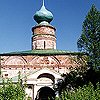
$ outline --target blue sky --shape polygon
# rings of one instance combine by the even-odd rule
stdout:
[[[33,16],[37,10],[39,10],[42,4],[42,0],[0,0],[0,53],[8,52],[17,51],[31,50],[31,38],[32,34],[31,30],[32,26],[36,25],[36,22],[33,20]],[[77,41],[81,34],[82,26],[82,24],[88,12],[92,5],[93,4],[95,4],[98,10],[100,10],[100,0],[45,0],[45,4],[46,8],[52,12],[54,16],[54,20],[51,23],[52,25],[56,27],[57,31],[56,30],[57,42],[57,49],[64,50],[73,51],[77,51]]]

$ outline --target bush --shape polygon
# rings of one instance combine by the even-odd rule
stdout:
[[[79,88],[73,91],[67,91],[67,90],[62,92],[61,96],[61,100],[100,100],[100,84],[98,83],[97,82],[96,89],[94,87],[92,83],[87,84],[89,85],[84,85],[83,87],[79,87]],[[58,98],[58,100],[59,100],[59,99]]]
[[[0,100],[25,100],[25,94],[26,96],[25,91],[23,85],[22,87],[20,81],[16,84],[14,84],[11,80],[7,80],[6,83],[4,79],[3,82],[2,86],[0,86]]]

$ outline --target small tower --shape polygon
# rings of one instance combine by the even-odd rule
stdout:
[[[44,2],[43,0],[43,4],[40,10],[35,13],[34,18],[34,19],[38,24],[34,27],[32,29],[33,36],[32,37],[32,50],[36,49],[37,50],[41,50],[42,48],[42,50],[46,49],[47,50],[52,49],[56,49],[56,38],[55,33],[56,29],[51,25],[50,24],[50,23],[53,19],[53,14],[45,8]]]

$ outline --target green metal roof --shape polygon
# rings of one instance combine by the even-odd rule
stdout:
[[[45,55],[71,55],[69,54],[73,55],[77,55],[82,54],[82,55],[86,53],[78,52],[72,52],[64,50],[57,50],[51,49],[53,50],[30,50],[26,51],[14,52],[6,53],[0,54],[0,56],[4,56],[15,55],[24,55],[22,56],[27,55],[42,55],[40,56]]]

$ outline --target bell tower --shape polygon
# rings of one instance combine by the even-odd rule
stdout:
[[[43,1],[43,3],[41,9],[35,13],[34,18],[34,19],[37,23],[37,25],[32,28],[32,50],[36,49],[37,50],[41,50],[42,48],[42,50],[46,49],[47,50],[52,49],[56,49],[56,37],[55,33],[56,29],[51,25],[50,24],[50,23],[53,19],[53,14],[45,8],[44,1],[44,0]]]

